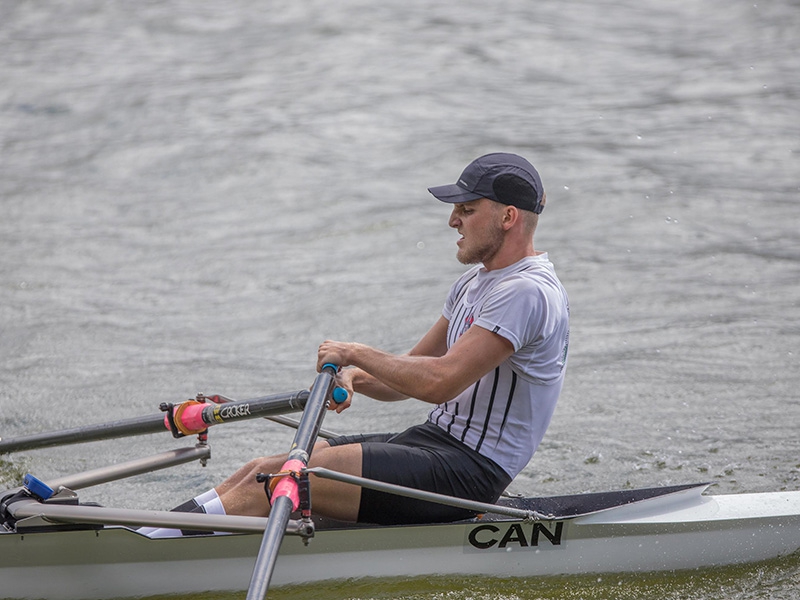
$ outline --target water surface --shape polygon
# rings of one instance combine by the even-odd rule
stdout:
[[[554,2],[359,2],[14,2],[0,1],[0,435],[5,437],[152,413],[163,400],[177,402],[201,392],[244,398],[308,387],[313,378],[316,346],[325,338],[357,340],[397,353],[407,350],[437,318],[448,286],[464,268],[454,259],[456,234],[446,228],[448,208],[432,199],[425,187],[450,182],[476,155],[501,150],[522,153],[538,166],[549,195],[535,245],[550,254],[571,297],[571,359],[565,388],[545,442],[511,491],[545,495],[700,481],[713,482],[715,494],[800,489],[800,364],[799,54],[800,6],[796,1]],[[293,590],[289,596],[325,598],[790,598],[797,591],[800,566],[796,558],[717,574],[593,579],[556,583],[453,580]],[[248,457],[287,449],[293,433],[272,424],[251,421],[211,430],[213,457],[207,468],[192,465],[86,490],[83,497],[116,507],[167,508],[215,484]],[[45,479],[174,447],[179,441],[150,437],[5,455],[0,470],[6,483],[28,470]],[[333,431],[396,430],[423,419],[428,408],[418,403],[381,404],[361,398],[352,409],[325,422]]]

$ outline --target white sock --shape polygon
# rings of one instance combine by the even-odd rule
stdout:
[[[211,489],[199,495],[194,498],[195,502],[199,505],[203,505],[211,500],[215,499],[219,499],[219,496],[214,488]]]
[[[212,489],[197,496],[193,499],[196,504],[202,507],[202,511],[206,514],[222,515],[226,514],[224,507],[215,489]],[[180,529],[165,528],[157,527],[143,527],[138,529],[138,532],[151,538],[182,537],[182,533]],[[218,534],[223,532],[214,532]]]
[[[217,496],[213,498],[202,504],[204,512],[211,515],[225,515],[226,512],[220,498]]]

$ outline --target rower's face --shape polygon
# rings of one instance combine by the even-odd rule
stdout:
[[[458,241],[457,259],[464,264],[470,264],[485,263],[495,256],[502,245],[504,237],[504,230],[501,225],[502,217],[502,205],[486,198],[482,198],[471,202],[455,204],[449,219],[449,226],[457,230],[461,237]]]

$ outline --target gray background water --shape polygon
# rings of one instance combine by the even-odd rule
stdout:
[[[446,227],[448,212],[424,188],[453,181],[465,164],[480,153],[501,150],[522,153],[538,166],[549,194],[535,246],[549,252],[572,298],[572,340],[568,380],[545,442],[511,490],[543,495],[698,481],[713,481],[717,494],[800,488],[800,254],[798,154],[800,150],[800,4],[795,0],[554,1],[444,2],[31,2],[0,0],[0,437],[153,413],[161,401],[181,401],[201,392],[244,398],[307,387],[313,379],[316,346],[327,337],[363,341],[394,352],[406,351],[437,317],[448,285],[464,268],[454,259],[456,235]],[[688,575],[649,587],[632,580],[522,591],[458,581],[392,592],[404,597],[606,597],[793,598],[800,584],[800,564],[795,560],[733,573],[706,585]],[[265,422],[251,421],[211,430],[213,461],[86,490],[91,499],[116,506],[166,508],[206,489],[253,455],[285,450],[293,432]],[[24,470],[48,478],[180,445],[165,435],[4,456],[0,468],[6,484]],[[349,412],[326,418],[325,427],[342,432],[401,428],[425,418],[422,403],[383,404],[360,398]],[[315,598],[351,597],[346,593],[314,589]],[[378,589],[359,588],[358,597],[378,596]]]

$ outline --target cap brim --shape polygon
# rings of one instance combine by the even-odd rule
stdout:
[[[480,199],[484,197],[483,195],[466,190],[456,184],[445,185],[428,188],[429,192],[442,202],[451,203],[464,203]]]

